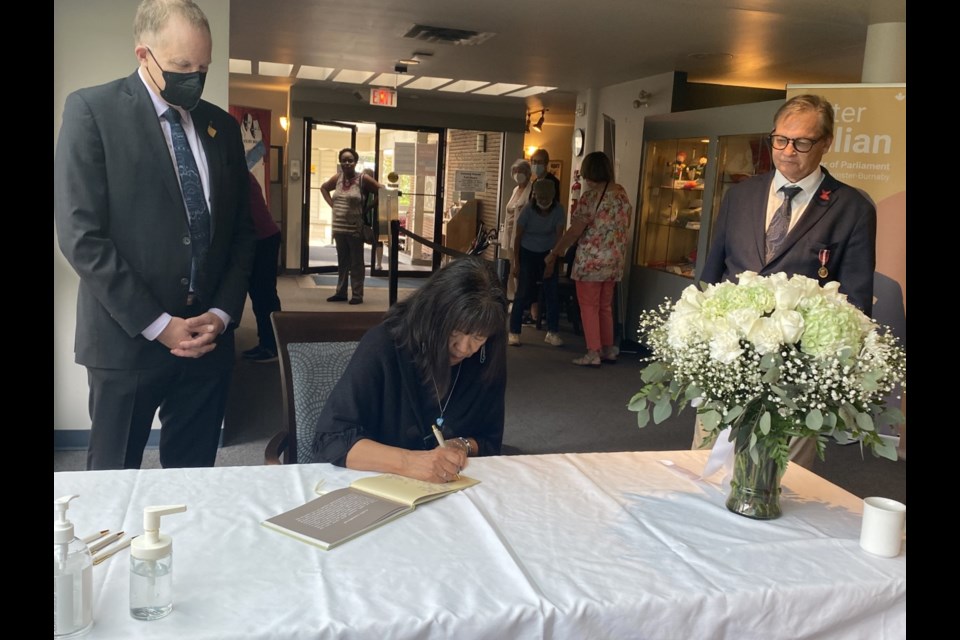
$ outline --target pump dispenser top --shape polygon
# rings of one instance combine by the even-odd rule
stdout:
[[[55,544],[62,544],[69,543],[74,537],[74,526],[72,522],[68,520],[66,516],[70,501],[80,496],[77,495],[68,495],[55,500],[55,508],[57,512],[57,518],[54,523],[54,540]]]
[[[143,517],[144,534],[135,538],[131,541],[131,556],[142,559],[160,559],[170,554],[172,543],[172,538],[160,533],[161,516],[186,511],[186,505],[168,505],[164,506],[152,506],[144,508]]]

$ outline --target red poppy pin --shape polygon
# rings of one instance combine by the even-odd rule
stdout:
[[[831,191],[829,190],[823,189],[819,194],[819,199],[824,202],[829,202]]]

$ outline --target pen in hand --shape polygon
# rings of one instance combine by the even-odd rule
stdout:
[[[438,443],[439,447],[446,447],[445,440],[440,430],[435,423],[432,427],[433,433]],[[456,473],[456,479],[459,480],[460,478],[459,473]]]

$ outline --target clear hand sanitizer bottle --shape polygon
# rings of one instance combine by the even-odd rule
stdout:
[[[130,570],[130,613],[133,618],[146,621],[159,619],[168,615],[173,609],[173,569],[172,538],[159,533],[161,516],[186,511],[186,505],[145,507],[143,517],[144,534],[133,539],[131,543]]]
[[[57,517],[54,523],[54,638],[73,638],[87,633],[93,625],[92,612],[92,557],[86,544],[74,535],[74,525],[65,517],[70,501],[79,496],[71,495],[54,500]]]

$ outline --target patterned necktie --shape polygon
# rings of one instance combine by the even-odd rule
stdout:
[[[190,283],[190,290],[195,291],[199,266],[209,247],[211,219],[197,165],[181,122],[181,116],[176,109],[170,108],[163,114],[170,126],[172,143],[174,149],[180,180],[181,187],[188,214],[190,239],[192,253]]]
[[[788,232],[790,223],[791,213],[791,200],[803,189],[795,186],[791,187],[785,186],[779,189],[784,195],[784,200],[774,214],[766,233],[765,250],[765,263],[769,263],[777,252]]]

